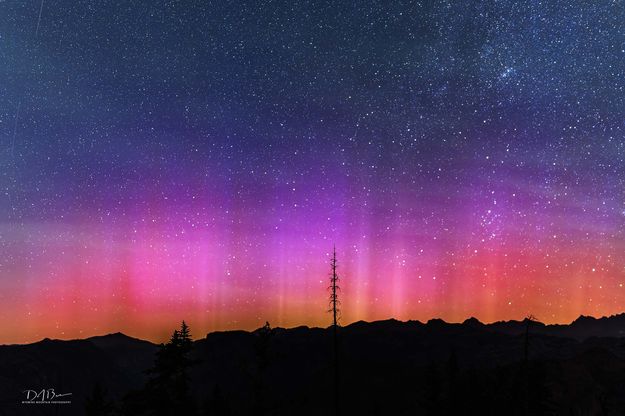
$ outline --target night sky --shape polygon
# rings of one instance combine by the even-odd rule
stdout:
[[[625,300],[625,2],[605,0],[358,2],[288,1],[77,1],[1,0],[0,9],[0,342],[31,342],[45,337],[73,338],[118,331],[153,340],[163,340],[185,318],[198,338],[211,330],[256,328],[268,321],[274,326],[327,325],[329,256],[336,243],[342,283],[342,323],[389,318],[426,320],[435,317],[457,322],[473,316],[485,321],[520,319],[531,313],[544,322],[569,322],[581,314],[598,316],[622,312]]]

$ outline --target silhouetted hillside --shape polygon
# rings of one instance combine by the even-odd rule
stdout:
[[[13,415],[54,414],[56,405],[26,405],[21,403],[24,398],[23,390],[31,389],[36,390],[54,388],[57,393],[72,393],[72,405],[58,405],[60,414],[84,414],[84,400],[96,382],[101,382],[115,396],[121,396],[130,388],[144,382],[142,369],[151,363],[156,346],[148,342],[127,337],[110,342],[120,336],[115,334],[91,339],[65,341],[45,339],[36,343],[25,345],[10,345],[0,346],[0,414]]]
[[[441,320],[400,322],[395,320],[354,323],[340,329],[341,377],[341,404],[344,415],[491,414],[552,414],[565,415],[622,414],[625,410],[625,340],[619,337],[625,314],[601,319],[582,317],[569,325],[544,325],[537,322],[515,321],[484,324],[473,318],[461,324],[450,324]],[[331,333],[329,329],[298,327],[292,329],[216,332],[194,342],[191,352],[190,384],[196,407],[203,414],[221,414],[312,415],[329,414],[331,407]],[[118,333],[81,340],[67,341],[45,340],[33,344],[0,346],[0,414],[12,415],[43,414],[84,415],[84,402],[98,382],[118,404],[128,391],[140,388],[146,381],[146,370],[153,366],[157,345]],[[21,405],[24,389],[54,388],[59,393],[72,392],[72,405]],[[525,360],[525,332],[529,325],[528,361]]]
[[[534,321],[530,323],[532,332],[554,336],[567,337],[573,338],[581,340],[592,337],[625,337],[625,314],[619,314],[608,317],[597,318],[585,316],[581,316],[569,325],[545,325],[539,322]],[[504,322],[497,322],[490,324],[484,326],[495,331],[511,334],[520,334],[524,332],[526,323],[525,321],[506,321]]]

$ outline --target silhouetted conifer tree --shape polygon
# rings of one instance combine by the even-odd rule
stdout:
[[[130,415],[150,415],[159,416],[182,415],[195,415],[195,407],[189,391],[187,370],[192,363],[188,357],[192,344],[189,328],[183,320],[180,330],[175,330],[168,343],[162,344],[157,352],[154,367],[146,372],[151,376],[143,390],[129,393],[124,402],[124,413]]]
[[[442,412],[440,398],[442,392],[440,379],[437,366],[431,363],[425,368],[425,384],[422,399],[422,405],[425,411],[425,416],[438,416],[442,415]]]
[[[528,386],[526,400],[526,415],[546,416],[555,415],[555,406],[552,394],[548,384],[547,371],[544,363],[531,363],[526,367],[526,372],[528,379]]]
[[[255,414],[260,416],[264,415],[267,411],[265,384],[266,371],[269,365],[269,353],[270,341],[273,334],[273,330],[267,321],[264,326],[256,331],[255,335],[256,335],[255,349],[257,364],[257,373],[254,385],[255,393]]]
[[[336,247],[334,247],[331,262],[331,273],[329,291],[330,289],[330,296],[329,300],[330,306],[329,312],[332,313],[333,319],[332,329],[333,331],[333,355],[334,361],[333,365],[334,383],[334,410],[335,416],[340,415],[340,391],[339,387],[340,383],[339,370],[338,332],[339,321],[340,317],[340,301],[338,297],[338,293],[340,289],[338,285],[339,279],[337,272],[337,264]]]
[[[184,320],[183,320],[181,324],[181,328],[179,334],[179,340],[180,346],[182,350],[183,355],[186,355],[190,350],[192,346],[192,339],[190,334],[190,330],[188,326]]]
[[[455,348],[452,348],[449,358],[446,365],[447,381],[448,382],[447,389],[447,414],[452,415],[460,414],[459,412],[460,408],[459,373],[459,367]]]
[[[230,416],[231,414],[230,408],[228,402],[225,397],[224,397],[218,384],[216,384],[213,390],[212,397],[206,402],[205,411],[205,416]]]
[[[94,386],[94,387],[90,396],[86,398],[85,409],[85,416],[109,416],[113,415],[114,409],[114,403],[106,398],[106,391],[98,381]]]
[[[526,415],[534,414],[531,407],[535,407],[534,411],[538,410],[534,401],[538,397],[531,397],[532,392],[537,394],[539,387],[535,384],[537,380],[531,380],[529,357],[530,351],[529,352],[530,340],[530,325],[537,319],[531,314],[524,319],[526,325],[524,339],[524,354],[521,369],[523,400],[523,414]]]
[[[510,398],[513,403],[518,403],[514,413],[516,415],[530,416],[531,415],[550,415],[554,414],[554,405],[551,392],[547,382],[545,371],[544,364],[530,359],[531,333],[530,328],[536,319],[533,315],[529,315],[524,319],[525,326],[525,330],[523,338],[523,356],[515,375],[513,375],[513,386],[512,393]]]
[[[530,327],[531,323],[536,321],[536,319],[533,315],[529,315],[529,316],[525,318],[526,328],[525,332],[524,345],[524,361],[527,363],[529,359],[529,343]]]

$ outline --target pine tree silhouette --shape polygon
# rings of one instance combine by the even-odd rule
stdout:
[[[218,384],[216,384],[213,390],[212,397],[206,402],[205,411],[205,416],[230,416],[231,414],[230,408],[228,402],[225,397],[224,397]]]
[[[106,398],[106,391],[98,381],[94,386],[94,387],[90,396],[86,398],[85,409],[85,416],[108,416],[113,415],[114,409],[114,403]]]
[[[421,401],[426,416],[440,416],[443,412],[441,408],[441,400],[442,388],[437,366],[430,362],[425,369],[425,383]]]
[[[182,348],[182,352],[185,354],[189,352],[191,348],[192,344],[192,339],[190,334],[190,330],[188,326],[184,320],[183,320],[181,324],[181,328],[179,333],[179,337],[180,347]]]
[[[265,384],[266,371],[269,365],[269,351],[270,341],[273,334],[273,330],[267,321],[264,326],[256,331],[255,334],[257,337],[254,345],[255,349],[257,364],[257,372],[254,384],[255,404],[255,414],[260,416],[265,414],[267,411]]]
[[[513,394],[512,401],[517,402],[521,402],[515,414],[519,414],[524,416],[533,415],[549,415],[554,414],[554,403],[552,398],[552,394],[547,383],[546,371],[542,362],[531,359],[531,353],[530,349],[531,343],[531,335],[530,328],[537,320],[533,315],[529,315],[524,319],[525,326],[525,330],[523,338],[523,356],[515,376],[514,384],[516,390]]]
[[[459,370],[459,366],[455,346],[451,350],[449,358],[446,364],[447,386],[447,414],[452,415],[460,414],[460,393]]]
[[[531,323],[536,321],[536,318],[532,315],[531,314],[525,318],[526,328],[525,332],[524,345],[524,362],[527,363],[529,359],[529,337],[530,333],[529,331]]]
[[[183,320],[180,330],[175,330],[168,343],[160,345],[153,367],[146,372],[151,376],[143,390],[130,393],[124,401],[124,413],[130,415],[152,415],[156,416],[183,415],[195,415],[195,407],[188,386],[188,369],[193,363],[188,356],[192,346],[192,340],[188,325]]]
[[[330,295],[329,299],[330,307],[329,312],[332,313],[333,319],[332,327],[333,333],[333,353],[334,397],[334,412],[335,416],[340,415],[340,390],[339,386],[340,384],[338,340],[338,330],[340,315],[340,301],[338,297],[338,293],[340,289],[338,285],[339,279],[337,272],[337,263],[336,248],[334,245],[333,250],[333,255],[331,259],[331,273],[329,291],[330,289]]]
[[[523,362],[521,368],[521,373],[523,381],[522,392],[523,390],[523,405],[524,415],[530,415],[530,381],[529,356],[530,334],[530,324],[537,319],[531,314],[525,318],[525,323],[526,325],[524,339],[524,351]]]

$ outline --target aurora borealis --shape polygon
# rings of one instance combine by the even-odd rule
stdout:
[[[145,2],[0,1],[0,343],[36,341],[44,337],[69,339],[116,331],[160,341],[185,318],[197,337],[211,330],[256,328],[268,321],[274,326],[327,325],[329,254],[336,243],[342,280],[342,323],[386,318],[461,321],[473,315],[483,321],[520,319],[531,313],[544,322],[569,322],[581,314],[601,316],[625,310],[625,4],[621,1],[371,1]]]

